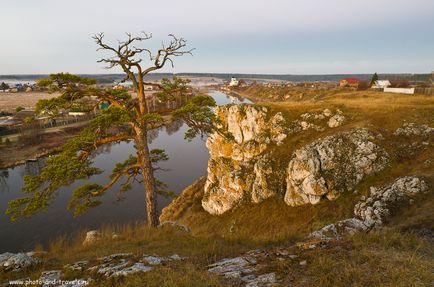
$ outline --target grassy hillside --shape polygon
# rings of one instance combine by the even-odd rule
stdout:
[[[90,245],[83,245],[84,233],[76,234],[72,239],[60,238],[52,242],[47,254],[41,255],[44,259],[44,265],[17,273],[0,273],[0,281],[26,277],[37,278],[43,270],[61,269],[64,264],[84,260],[94,262],[98,257],[120,252],[131,252],[138,256],[142,254],[157,254],[161,256],[176,254],[188,257],[186,261],[172,263],[157,267],[153,271],[120,279],[96,278],[90,286],[242,286],[239,279],[222,278],[207,272],[206,266],[226,257],[235,257],[249,250],[260,248],[268,251],[271,255],[267,260],[267,268],[281,279],[283,286],[431,286],[434,281],[434,188],[434,138],[396,136],[392,133],[405,122],[434,126],[434,97],[400,95],[369,92],[347,92],[327,95],[318,100],[312,101],[262,102],[273,112],[281,111],[288,121],[299,119],[301,114],[319,112],[326,108],[333,110],[340,109],[347,119],[343,126],[322,131],[310,130],[288,137],[282,146],[274,147],[273,155],[288,161],[294,150],[321,137],[357,127],[365,127],[382,134],[384,138],[379,144],[390,154],[391,164],[389,168],[362,181],[356,188],[357,192],[344,194],[334,201],[324,201],[317,205],[290,207],[283,202],[281,195],[258,204],[247,204],[219,216],[207,214],[201,207],[205,178],[200,179],[182,193],[162,214],[161,220],[171,220],[187,226],[192,230],[189,234],[169,226],[153,230],[140,224],[120,227],[106,227],[103,231],[105,238]],[[383,229],[331,242],[319,248],[304,250],[295,246],[310,232],[327,224],[351,216],[355,204],[363,194],[367,194],[370,186],[380,186],[390,183],[398,176],[417,175],[423,177],[431,187],[431,193],[416,196],[411,206],[396,206],[392,216]],[[280,259],[274,256],[276,248],[284,249],[298,257],[294,259]],[[64,279],[87,278],[89,272],[67,272]],[[421,148],[414,147],[413,142],[427,142]],[[119,234],[116,238],[111,237],[113,233]]]

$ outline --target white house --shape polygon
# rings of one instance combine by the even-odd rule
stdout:
[[[232,86],[237,86],[239,85],[239,81],[234,77],[232,77],[230,82],[229,85],[229,86],[234,87]]]
[[[389,80],[377,80],[372,87],[374,89],[382,89],[387,88],[392,85],[391,84]]]

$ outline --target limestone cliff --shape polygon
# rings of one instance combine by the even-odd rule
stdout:
[[[268,158],[267,153],[271,145],[280,145],[286,137],[285,128],[285,120],[279,112],[269,119],[265,107],[257,107],[249,105],[235,105],[216,108],[216,113],[221,121],[221,125],[233,135],[232,141],[216,133],[209,137],[206,144],[210,154],[210,159],[208,165],[208,173],[202,203],[203,208],[211,214],[221,214],[234,207],[244,200],[249,200],[257,203],[269,197],[273,196],[283,188],[277,177],[271,175],[279,172],[272,169],[274,159]]]
[[[266,108],[249,105],[234,105],[216,108],[216,113],[223,127],[233,135],[233,140],[216,133],[209,136],[206,144],[210,155],[202,205],[205,210],[212,214],[221,214],[246,201],[258,203],[270,197],[278,195],[282,196],[288,205],[317,204],[323,197],[332,200],[338,197],[340,193],[353,189],[363,178],[385,168],[388,163],[388,154],[374,142],[378,140],[375,134],[366,129],[354,129],[318,139],[292,153],[284,154],[284,158],[273,153],[277,148],[285,150],[286,139],[309,129],[320,131],[334,128],[342,124],[345,118],[339,109],[335,115],[327,109],[319,114],[302,114],[301,120],[287,121],[281,113],[272,114]],[[316,122],[309,122],[310,118]]]

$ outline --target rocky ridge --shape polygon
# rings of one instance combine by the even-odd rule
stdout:
[[[165,265],[171,262],[182,261],[187,257],[182,257],[176,254],[169,256],[162,256],[145,254],[140,257],[131,253],[117,253],[106,256],[97,259],[96,262],[80,261],[65,265],[62,270],[49,270],[43,271],[37,281],[41,282],[42,286],[75,287],[85,286],[99,276],[102,276],[107,278],[127,276],[131,274],[143,272],[148,272],[154,269],[154,267],[161,265]],[[15,272],[25,270],[33,267],[44,262],[32,254],[16,253],[18,254],[8,253],[4,253],[0,255],[0,263],[2,267],[1,272]],[[81,275],[87,275],[86,278],[80,278],[73,280],[68,280],[69,283],[66,283],[61,279],[67,270],[83,273]],[[27,278],[21,281],[26,281]]]
[[[393,206],[398,203],[412,202],[410,198],[418,194],[429,192],[429,188],[426,182],[418,177],[412,176],[399,177],[391,184],[379,188],[371,187],[369,197],[362,196],[358,203],[354,206],[354,217],[339,221],[336,223],[327,225],[320,229],[311,233],[309,237],[323,239],[336,239],[344,235],[351,234],[363,231],[368,231],[372,229],[381,227],[387,218],[392,214]]]
[[[209,214],[222,214],[246,201],[256,203],[277,195],[284,195],[287,205],[317,204],[322,198],[333,200],[343,192],[350,190],[365,177],[386,168],[389,160],[387,153],[375,143],[382,138],[366,129],[356,129],[319,139],[295,152],[286,158],[274,158],[272,152],[275,147],[283,148],[286,138],[310,129],[322,132],[326,128],[334,128],[343,124],[347,119],[339,109],[334,113],[328,108],[319,113],[306,113],[301,115],[299,120],[288,122],[280,112],[270,116],[267,108],[250,105],[233,105],[216,108],[216,113],[221,122],[221,126],[234,135],[232,140],[217,133],[211,134],[207,141],[210,157],[202,202],[202,206]]]

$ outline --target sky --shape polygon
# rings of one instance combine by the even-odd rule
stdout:
[[[92,36],[97,33],[104,32],[109,43],[115,44],[125,38],[125,32],[137,34],[144,30],[154,37],[142,45],[156,51],[167,38],[170,33],[187,39],[189,47],[195,48],[193,55],[175,59],[175,68],[167,67],[162,72],[189,72],[295,74],[389,73],[425,73],[434,71],[434,0],[269,0],[265,1],[251,0],[167,0],[163,1],[131,0],[0,0],[0,74],[40,74],[60,72],[83,73],[118,73],[118,69],[107,70],[96,60],[108,55],[97,51]]]

